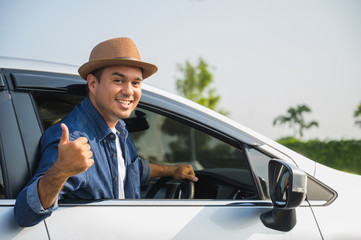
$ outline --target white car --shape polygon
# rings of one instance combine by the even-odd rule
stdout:
[[[191,239],[361,239],[361,228],[358,219],[361,214],[361,177],[332,169],[317,163],[217,113],[188,100],[150,86],[144,83],[141,102],[130,118],[126,119],[128,130],[137,147],[140,156],[152,162],[167,164],[190,163],[194,168],[199,181],[195,183],[164,178],[152,180],[146,186],[142,186],[142,200],[97,200],[93,202],[62,200],[53,215],[33,227],[21,228],[14,221],[13,210],[16,196],[27,183],[36,169],[39,159],[38,144],[44,130],[72,110],[85,96],[85,81],[78,76],[77,67],[0,57],[0,239]]]

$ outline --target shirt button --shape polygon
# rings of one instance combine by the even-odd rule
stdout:
[[[115,177],[114,180],[117,181],[117,177]]]
[[[111,138],[113,139],[115,137],[114,134],[111,134],[110,137]]]
[[[106,143],[106,139],[104,139],[103,142]]]
[[[113,153],[113,157],[116,157],[116,153]]]

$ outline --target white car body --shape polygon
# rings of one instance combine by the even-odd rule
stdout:
[[[21,228],[14,222],[13,211],[15,199],[0,199],[0,239],[147,239],[302,239],[361,239],[361,228],[357,218],[361,215],[361,207],[359,203],[361,196],[361,176],[346,173],[329,168],[313,161],[242,125],[224,116],[186,99],[148,85],[144,82],[141,87],[145,90],[188,106],[196,111],[201,112],[230,126],[241,134],[250,136],[258,141],[258,148],[302,170],[336,192],[337,196],[331,203],[325,205],[325,201],[305,201],[296,209],[297,223],[293,229],[286,232],[274,230],[265,226],[260,219],[260,215],[272,209],[271,200],[156,200],[150,199],[128,200],[108,200],[97,202],[78,204],[65,204],[60,206],[51,217],[33,227]],[[0,58],[0,69],[20,69],[77,75],[77,67],[16,59]]]

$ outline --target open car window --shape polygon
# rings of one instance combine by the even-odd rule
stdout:
[[[126,121],[127,126],[134,126],[129,129],[132,138],[137,148],[139,156],[148,160],[153,163],[174,165],[179,164],[188,164],[192,165],[199,180],[195,185],[195,193],[194,198],[199,199],[254,199],[258,198],[254,185],[252,175],[248,165],[246,155],[240,144],[236,141],[227,141],[218,139],[217,137],[188,125],[182,121],[178,121],[169,117],[164,116],[152,111],[144,109],[138,107]],[[164,189],[155,197],[160,198],[167,198],[167,194],[168,188],[164,185]],[[168,187],[173,184],[176,184],[171,182]]]
[[[150,162],[164,164],[178,164],[182,163],[191,164],[196,170],[200,170],[212,168],[221,168],[248,169],[247,164],[246,157],[243,151],[199,130],[172,119],[144,109],[137,108],[132,114],[129,119],[125,120],[128,126],[131,118],[144,118],[148,124],[148,128],[137,131],[137,129],[131,129],[130,134],[137,148],[139,156],[149,160]]]
[[[38,109],[39,114],[42,124],[44,131],[49,127],[59,121],[72,111],[73,108],[83,100],[84,96],[79,95],[75,95],[67,93],[62,93],[43,91],[33,91],[32,94]]]
[[[175,117],[173,118],[160,114],[153,110],[137,107],[136,109],[128,119],[124,119],[127,125],[128,130],[138,150],[138,155],[152,163],[176,165],[177,164],[191,164],[193,167],[199,180],[195,185],[194,199],[260,199],[259,195],[256,189],[253,176],[248,163],[247,157],[241,143],[234,139],[228,139],[224,136],[220,137],[208,130],[207,131],[200,126],[192,125],[183,120],[179,120]],[[82,95],[74,95],[67,93],[60,93],[44,91],[33,91],[32,96],[38,108],[39,116],[44,130],[64,117],[85,97]],[[164,199],[168,199],[171,197],[167,194],[168,188],[175,184],[180,184],[170,180],[153,198]],[[148,186],[142,186],[142,196],[144,197],[154,183],[153,179]]]

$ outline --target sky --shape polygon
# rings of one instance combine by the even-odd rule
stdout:
[[[176,78],[181,76],[177,69],[177,64],[184,64],[186,60],[196,65],[200,56],[208,63],[214,78],[213,86],[221,97],[219,107],[230,112],[230,118],[270,138],[275,139],[291,135],[294,131],[286,126],[273,126],[273,121],[277,116],[286,114],[287,109],[302,104],[308,105],[313,112],[305,114],[306,121],[315,120],[319,123],[319,127],[304,131],[304,139],[338,140],[343,139],[361,139],[361,129],[354,124],[353,113],[361,102],[361,0],[248,0],[112,0],[53,0],[0,0],[0,56],[35,59],[70,64],[79,66],[87,61],[92,48],[101,41],[117,37],[131,37],[136,44],[143,60],[157,65],[159,69],[155,75],[146,80],[148,84],[177,94],[175,84]]]

